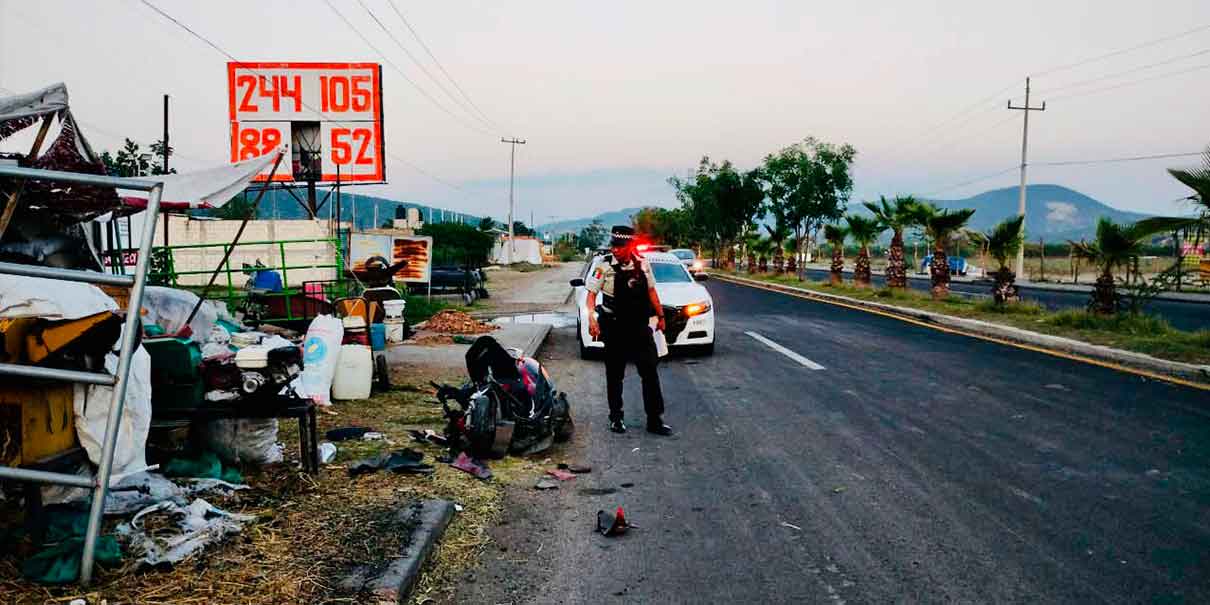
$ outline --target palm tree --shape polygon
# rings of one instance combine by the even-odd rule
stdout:
[[[759,238],[750,245],[757,258],[758,266],[758,272],[764,273],[768,271],[768,258],[773,248],[772,242],[767,238]]]
[[[903,235],[905,229],[913,224],[919,203],[914,197],[910,196],[896,196],[893,201],[888,201],[885,196],[880,196],[879,203],[865,202],[864,204],[881,223],[892,230],[893,234],[888,254],[888,266],[886,272],[886,283],[889,288],[907,288],[907,280]]]
[[[1015,284],[1015,274],[1008,266],[1009,260],[1015,258],[1024,241],[1024,236],[1022,232],[1023,216],[1018,215],[1004,220],[987,232],[978,236],[982,245],[997,262],[999,266],[994,275],[993,298],[998,305],[1019,300],[1018,290]]]
[[[802,238],[796,238],[791,235],[788,236],[783,245],[783,249],[787,255],[786,268],[786,272],[790,274],[797,274],[797,255],[799,247],[799,243]]]
[[[1196,216],[1174,217],[1154,217],[1141,220],[1135,224],[1135,228],[1146,234],[1167,233],[1181,233],[1187,242],[1201,243],[1210,232],[1210,145],[1202,154],[1202,166],[1191,169],[1169,169],[1168,171],[1172,176],[1196,193],[1186,199],[1194,205]]]
[[[974,213],[974,209],[943,210],[930,203],[920,203],[915,206],[913,223],[922,226],[927,237],[932,240],[934,248],[930,262],[931,291],[934,300],[942,300],[948,297],[949,291],[950,274],[948,260],[945,249],[952,236],[964,227]]]
[[[1070,241],[1075,255],[1091,262],[1099,268],[1101,272],[1095,283],[1091,299],[1088,306],[1090,311],[1107,315],[1116,313],[1118,306],[1118,299],[1113,271],[1115,267],[1124,266],[1141,253],[1144,240],[1149,233],[1137,224],[1119,224],[1103,216],[1098,222],[1095,239],[1091,242],[1082,240],[1078,242]]]
[[[784,268],[783,243],[791,234],[791,230],[779,221],[774,226],[764,225],[769,234],[769,238],[772,249],[772,256],[774,272],[780,274]]]
[[[760,240],[759,230],[751,229],[743,234],[742,238],[746,259],[746,267],[748,272],[752,273],[756,272],[757,268],[756,252],[755,248]]]
[[[866,217],[855,215],[849,215],[844,218],[848,224],[848,231],[859,247],[858,255],[856,260],[854,272],[854,285],[858,287],[869,287],[871,282],[871,269],[869,251],[869,245],[876,240],[885,228],[877,218]]]
[[[833,285],[838,285],[842,283],[842,277],[844,265],[844,243],[848,233],[848,229],[843,226],[835,224],[828,224],[824,226],[824,237],[831,244],[832,250],[832,256],[830,282]]]

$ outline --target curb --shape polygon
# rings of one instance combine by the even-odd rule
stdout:
[[[522,350],[525,357],[536,357],[538,353],[544,344],[552,328],[550,324],[533,324],[539,328],[536,334],[530,340]]]
[[[406,603],[418,579],[423,566],[451,521],[455,511],[453,502],[442,500],[424,500],[413,504],[399,511],[400,521],[416,523],[416,528],[412,535],[412,539],[397,559],[378,575],[367,579],[362,590],[373,596],[375,602]]]
[[[933,312],[856,299],[844,296],[734,276],[711,273],[712,278],[727,282],[764,289],[887,315],[968,336],[1029,348],[1036,351],[1094,364],[1132,372],[1196,388],[1210,390],[1210,366],[1164,360],[1144,354],[1097,345],[1063,337],[1053,336],[979,320],[961,318]]]

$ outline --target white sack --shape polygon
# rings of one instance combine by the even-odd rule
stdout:
[[[74,320],[106,311],[117,311],[118,307],[114,300],[94,285],[82,283],[5,274],[0,276],[0,318],[20,318],[35,317],[50,320]]]
[[[210,421],[201,426],[199,431],[202,443],[223,461],[230,464],[250,464],[260,466],[277,463],[283,461],[283,446],[278,441],[278,419],[222,419]]]
[[[310,323],[303,345],[303,360],[304,366],[301,377],[299,395],[314,401],[317,405],[326,406],[331,404],[331,387],[336,372],[343,334],[343,326],[340,320],[330,315],[319,315]]]
[[[145,451],[152,413],[151,402],[150,357],[143,346],[139,346],[132,357],[123,412],[120,418],[112,471],[115,474],[146,469]],[[113,395],[113,386],[75,384],[74,402],[75,424],[79,441],[94,464],[99,464],[109,411]],[[106,355],[105,370],[111,374],[116,373],[118,360],[117,354]]]
[[[145,322],[158,324],[169,335],[177,334],[199,300],[197,295],[189,291],[166,287],[146,286],[143,303],[143,318]],[[190,339],[199,343],[205,342],[215,325],[217,315],[213,306],[203,304],[190,324],[192,331]]]

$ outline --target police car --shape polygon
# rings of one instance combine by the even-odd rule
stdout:
[[[715,319],[713,302],[709,293],[697,280],[706,279],[706,273],[691,274],[679,258],[671,253],[647,250],[640,254],[650,263],[657,293],[664,308],[666,331],[665,336],[670,348],[691,349],[708,355],[713,353],[715,338]],[[571,280],[578,314],[577,331],[581,358],[591,358],[594,353],[603,350],[603,342],[594,341],[588,331],[590,309],[586,306],[587,294],[584,281],[604,260],[604,254],[597,254],[588,264],[582,277]]]

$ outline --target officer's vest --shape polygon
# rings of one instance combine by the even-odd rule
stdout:
[[[645,324],[653,313],[648,291],[650,286],[638,258],[632,260],[633,269],[625,269],[611,258],[611,266],[614,272],[614,295],[606,298],[606,305],[613,313],[614,318],[622,322],[628,323]]]

